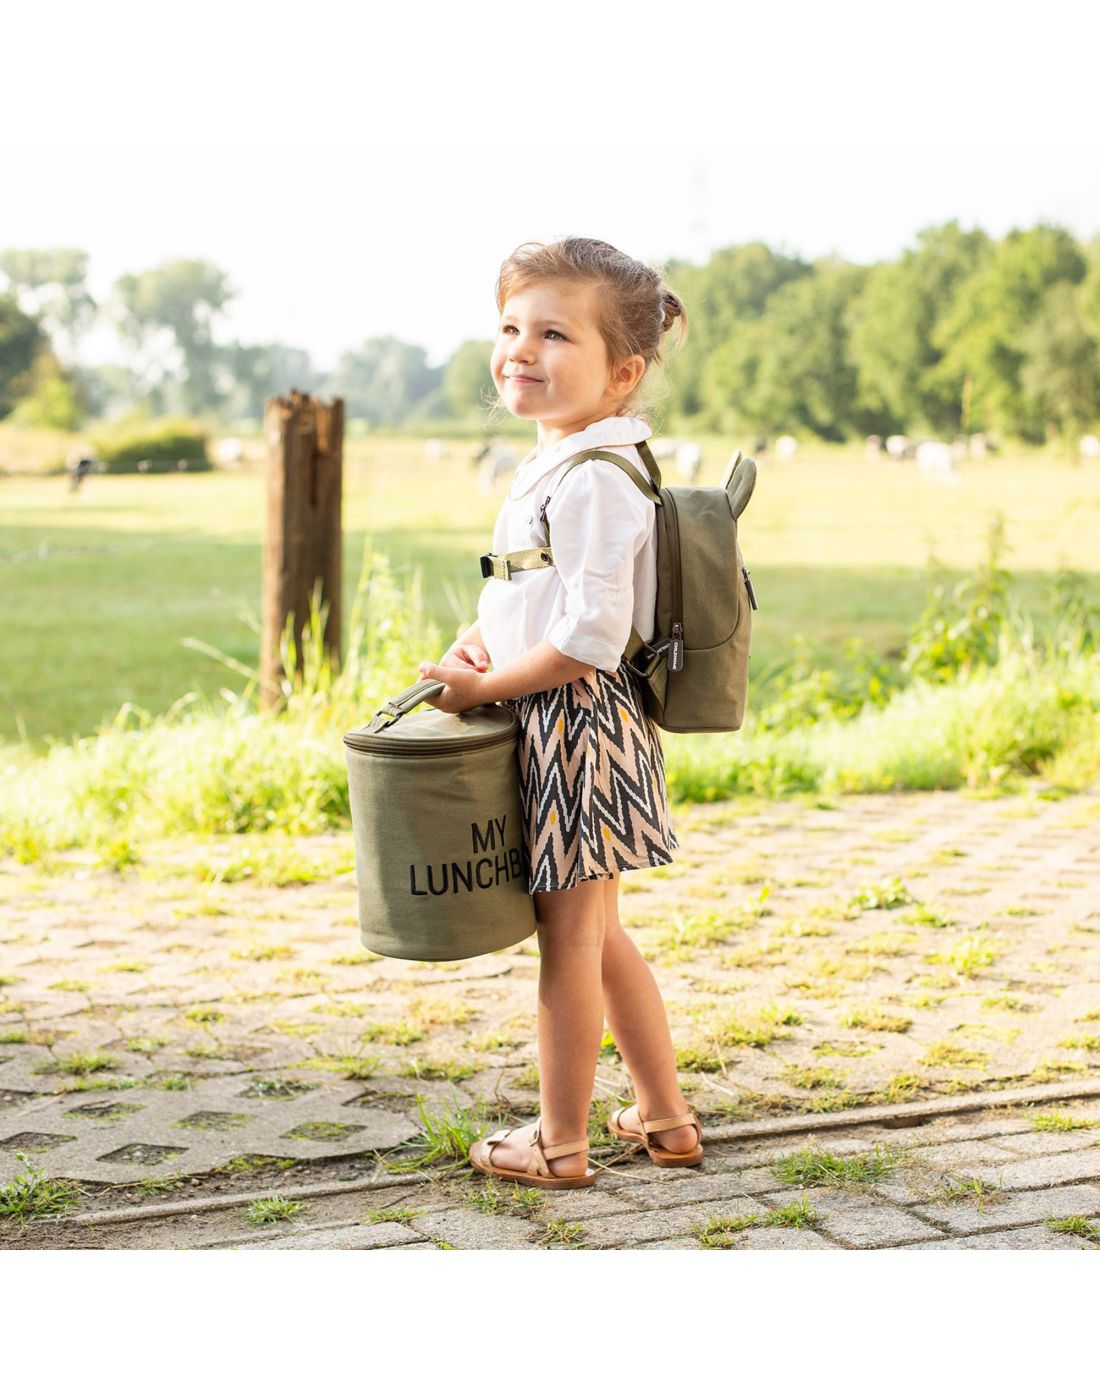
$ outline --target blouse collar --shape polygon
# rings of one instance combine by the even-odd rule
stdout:
[[[520,464],[513,479],[513,487],[527,488],[544,475],[551,471],[573,454],[592,447],[606,447],[635,444],[651,437],[652,430],[648,423],[640,417],[625,415],[615,415],[594,422],[586,428],[568,436],[541,452],[536,451],[528,460]]]

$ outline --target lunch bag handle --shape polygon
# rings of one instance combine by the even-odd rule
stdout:
[[[379,733],[410,712],[420,703],[442,692],[445,687],[444,683],[431,680],[425,680],[413,684],[383,704],[363,731],[367,734],[375,734]]]

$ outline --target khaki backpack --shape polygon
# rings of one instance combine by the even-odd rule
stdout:
[[[586,460],[597,459],[618,465],[657,508],[657,590],[654,639],[646,643],[633,627],[622,660],[640,684],[646,713],[662,728],[670,732],[734,731],[742,726],[747,696],[751,613],[758,605],[738,541],[738,521],[755,488],[756,463],[736,452],[719,487],[662,487],[660,470],[646,442],[635,444],[651,477],[652,486],[627,458],[599,447],[573,454],[557,483]],[[509,579],[514,572],[553,566],[547,514],[548,494],[539,513],[547,532],[547,546],[505,554],[481,556],[482,576]]]

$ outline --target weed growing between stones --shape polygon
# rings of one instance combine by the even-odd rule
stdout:
[[[115,1067],[117,1063],[116,1057],[100,1052],[74,1052],[51,1063],[37,1067],[34,1072],[38,1074],[67,1074],[84,1075]]]
[[[25,1168],[15,1178],[0,1187],[0,1221],[13,1220],[24,1221],[32,1218],[62,1214],[78,1199],[79,1191],[72,1183],[64,1180],[52,1180],[23,1153],[17,1151],[15,1155]]]
[[[927,961],[932,962],[949,964],[959,977],[972,978],[981,970],[994,962],[999,950],[997,945],[990,940],[976,936],[961,941],[945,951],[928,955]]]
[[[1069,1234],[1088,1241],[1100,1241],[1100,1227],[1081,1216],[1072,1216],[1061,1218],[1049,1218],[1046,1222],[1048,1228],[1057,1233]]]
[[[839,1017],[840,1025],[850,1028],[902,1034],[908,1031],[912,1025],[912,1018],[892,1013],[877,1007],[853,1007]]]
[[[908,1153],[896,1150],[884,1150],[876,1144],[872,1152],[844,1158],[824,1150],[811,1148],[792,1153],[780,1159],[772,1168],[773,1175],[784,1184],[804,1187],[819,1186],[832,1187],[869,1185],[888,1176],[907,1159]]]
[[[1080,1118],[1075,1118],[1070,1115],[1056,1112],[1034,1115],[1031,1120],[1033,1131],[1064,1132],[1081,1131],[1100,1126],[1100,1120]]]
[[[276,1193],[268,1197],[255,1200],[250,1203],[246,1211],[247,1222],[252,1225],[266,1225],[294,1218],[307,1212],[310,1208],[308,1203],[290,1200]]]
[[[900,879],[896,876],[887,881],[877,883],[869,882],[862,884],[849,901],[850,907],[861,910],[891,909],[916,902]]]
[[[466,1203],[484,1215],[506,1215],[524,1219],[533,1219],[540,1213],[544,1205],[543,1193],[537,1188],[524,1187],[514,1184],[506,1191],[495,1179],[489,1178],[481,1188],[467,1196]]]
[[[397,1223],[406,1223],[417,1216],[423,1213],[423,1208],[405,1207],[392,1207],[367,1211],[363,1218],[363,1223],[368,1224]]]
[[[1003,1191],[1001,1182],[994,1184],[978,1177],[973,1177],[947,1181],[931,1198],[934,1202],[955,1203],[959,1201],[968,1200],[975,1204],[979,1212],[983,1212],[986,1205],[1001,1199]]]
[[[742,1242],[745,1231],[754,1228],[811,1228],[818,1223],[819,1216],[809,1204],[805,1191],[801,1200],[771,1209],[764,1215],[754,1214],[737,1217],[719,1217],[710,1219],[703,1225],[694,1227],[692,1232],[702,1248],[717,1249],[735,1248]]]
[[[448,1081],[458,1083],[470,1078],[481,1071],[485,1067],[481,1061],[438,1060],[425,1058],[410,1060],[405,1072],[407,1076],[419,1079]]]
[[[437,1110],[432,1110],[421,1095],[416,1094],[416,1107],[421,1125],[421,1131],[410,1140],[410,1146],[419,1149],[415,1156],[384,1164],[385,1171],[397,1173],[423,1170],[434,1166],[451,1167],[469,1165],[468,1153],[472,1143],[485,1135],[491,1124],[484,1105],[462,1106],[453,1101]]]
[[[534,1242],[541,1248],[582,1248],[585,1236],[585,1227],[580,1223],[566,1222],[559,1217],[547,1221]]]

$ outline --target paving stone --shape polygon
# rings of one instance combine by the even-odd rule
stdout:
[[[855,1248],[879,1248],[939,1236],[940,1230],[906,1211],[889,1204],[883,1204],[864,1195],[820,1188],[804,1192],[795,1190],[771,1194],[763,1198],[768,1205],[780,1206],[802,1201],[803,1195],[819,1217],[815,1228],[847,1246]]]
[[[695,1226],[704,1226],[712,1219],[762,1213],[760,1204],[749,1197],[732,1196],[721,1200],[687,1206],[661,1208],[609,1219],[586,1221],[586,1243],[593,1247],[624,1245],[630,1246],[684,1235]]]
[[[542,1193],[542,1198],[546,1204],[545,1213],[550,1218],[557,1217],[570,1221],[625,1214],[636,1210],[636,1204],[609,1189],[602,1189],[598,1186],[591,1189],[586,1188]]]
[[[1096,1247],[1077,1238],[1052,1231],[1044,1227],[1027,1227],[1016,1230],[994,1231],[988,1233],[920,1243],[901,1247],[906,1249],[1023,1250],[1070,1250]]]
[[[432,1240],[442,1240],[458,1249],[532,1249],[538,1247],[528,1238],[538,1230],[538,1222],[502,1216],[485,1215],[474,1210],[458,1208],[415,1216],[409,1223],[410,1227],[421,1235]],[[552,1211],[548,1209],[547,1216],[553,1218]]]
[[[637,1245],[637,1249],[652,1250],[697,1250],[702,1247],[694,1237],[680,1237],[673,1239],[652,1241]]]
[[[986,1204],[980,1212],[974,1202],[929,1203],[916,1207],[920,1215],[953,1232],[965,1234],[985,1228],[1042,1221],[1051,1216],[1059,1218],[1075,1215],[1087,1216],[1100,1210],[1100,1187],[1089,1185],[1076,1185],[1055,1188],[1016,1192]]]
[[[998,1170],[998,1178],[1004,1186],[1010,1188],[1054,1186],[1064,1182],[1100,1179],[1100,1148],[1085,1148],[1076,1152],[1068,1152],[1013,1163]]]
[[[975,1169],[982,1166],[1017,1161],[1018,1157],[1003,1148],[987,1142],[962,1141],[929,1148],[914,1149],[915,1160],[943,1170],[962,1171],[970,1173]]]
[[[367,1249],[383,1248],[413,1243],[417,1238],[407,1227],[395,1222],[377,1224],[341,1225],[333,1228],[303,1229],[277,1239],[263,1240],[236,1246],[241,1249],[292,1250]]]
[[[746,1250],[832,1250],[840,1247],[811,1229],[763,1227],[747,1229],[735,1247]]]
[[[665,1206],[685,1205],[697,1201],[720,1201],[724,1199],[742,1198],[745,1194],[746,1176],[758,1173],[726,1173],[700,1174],[668,1171],[669,1179],[655,1181],[651,1183],[622,1185],[619,1189],[620,1197],[637,1209],[647,1210]],[[775,1184],[775,1180],[768,1171],[768,1180],[772,1188]]]
[[[1077,1130],[1068,1132],[1034,1131],[991,1139],[989,1144],[1001,1147],[1017,1156],[1043,1156],[1079,1150],[1086,1147],[1100,1147],[1100,1139],[1094,1130]]]

